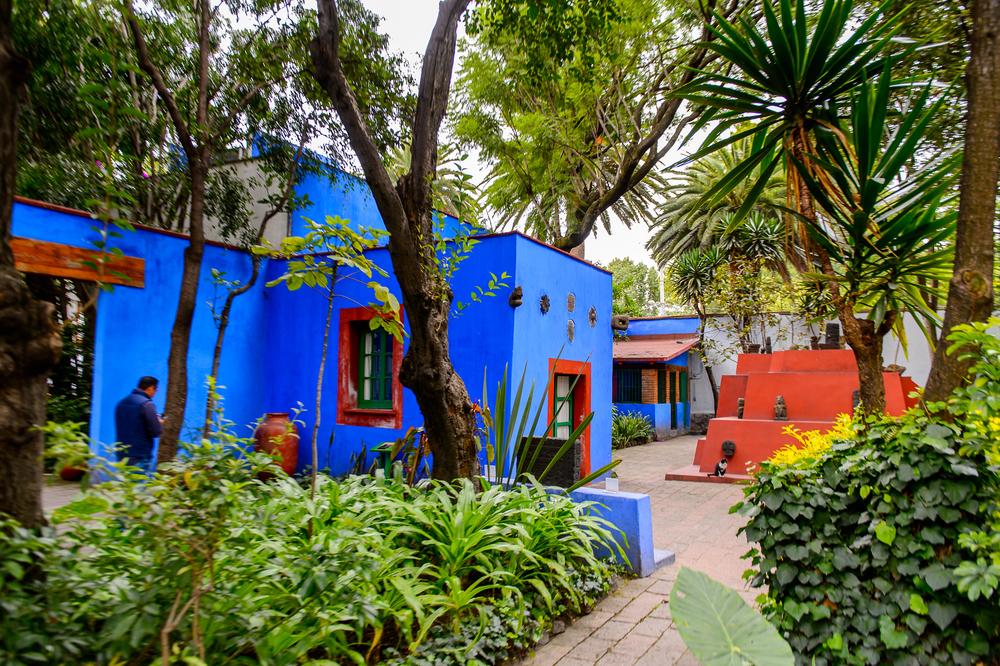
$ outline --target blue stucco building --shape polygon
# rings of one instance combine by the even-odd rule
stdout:
[[[456,299],[468,302],[473,290],[506,271],[505,287],[453,317],[450,324],[451,359],[474,400],[482,400],[484,376],[491,404],[505,370],[517,381],[524,367],[538,397],[550,374],[581,376],[571,396],[556,395],[558,388],[543,397],[548,415],[566,400],[569,426],[575,426],[592,410],[594,417],[583,439],[583,475],[611,461],[612,346],[610,273],[521,234],[484,234],[451,280]],[[264,286],[285,272],[284,260],[267,259],[257,286],[235,300],[218,375],[227,420],[234,422],[237,435],[249,438],[259,417],[268,412],[289,412],[301,405],[299,471],[310,466],[316,385],[322,350],[327,300],[307,287],[291,292],[284,285]],[[375,299],[364,285],[346,279],[337,285],[324,383],[317,466],[337,474],[347,470],[352,453],[395,439],[424,421],[412,393],[398,385],[398,368],[408,343],[370,337],[367,321],[373,313],[362,305]],[[98,444],[97,455],[108,456],[115,439],[113,409],[143,375],[154,375],[165,387],[170,337],[180,285],[182,257],[189,240],[179,234],[141,227],[114,243],[142,267],[144,287],[119,285],[99,297],[95,348],[91,435]],[[210,242],[205,251],[188,361],[188,395],[183,439],[195,438],[204,418],[208,376],[217,332],[208,304],[217,296],[221,305],[226,292],[214,293],[209,270],[224,270],[229,280],[248,280],[252,269],[249,256],[234,247]],[[98,236],[88,214],[18,199],[14,207],[13,232],[17,237],[90,250]],[[315,205],[304,217],[340,216],[362,225],[384,228],[366,186],[344,179],[330,191],[323,191],[319,183],[305,184]],[[391,276],[381,281],[401,300],[387,250],[379,247],[366,254]],[[507,298],[517,285],[523,290],[522,304],[514,307]],[[296,234],[304,228],[303,214],[294,215],[288,225]],[[163,411],[164,389],[153,399]]]

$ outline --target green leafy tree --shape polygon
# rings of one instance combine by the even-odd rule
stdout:
[[[700,319],[699,334],[699,353],[709,379],[713,395],[714,411],[718,411],[718,387],[714,377],[712,360],[706,342],[706,337],[709,321],[710,294],[718,271],[725,263],[725,258],[720,247],[710,247],[704,250],[696,248],[691,249],[677,257],[667,271],[667,279],[670,283],[675,294],[687,305],[693,308]]]
[[[701,45],[691,46],[691,32],[702,20],[713,25],[718,19],[710,13],[702,15],[686,4],[636,0],[613,2],[594,0],[563,5],[508,0],[480,4],[470,16],[470,40],[464,44],[452,125],[454,134],[463,145],[474,146],[491,170],[483,202],[495,215],[497,225],[517,227],[566,251],[579,246],[590,236],[599,220],[609,234],[612,215],[627,224],[652,221],[658,187],[667,185],[659,171],[660,161],[679,141],[682,131],[702,110],[684,108],[683,99],[671,92],[694,79],[694,72],[714,59]],[[720,6],[721,15],[730,15],[740,4],[739,0],[729,0]],[[702,28],[701,41],[714,39],[708,28]]]
[[[656,309],[653,303],[659,300],[660,290],[660,277],[656,270],[646,265],[628,258],[617,258],[608,263],[607,269],[613,273],[612,287],[613,293],[612,307],[614,314],[623,314],[632,317],[643,317],[656,315]]]

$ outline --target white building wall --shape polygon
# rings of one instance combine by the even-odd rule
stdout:
[[[891,334],[884,339],[883,354],[883,366],[895,364],[906,367],[905,375],[911,378],[920,386],[924,386],[927,380],[933,356],[929,345],[916,321],[909,315],[904,315],[907,349],[903,349],[902,342]],[[774,351],[788,350],[793,343],[808,348],[811,335],[819,335],[823,341],[826,322],[809,326],[802,320],[789,315],[778,315],[779,325],[767,328]],[[714,405],[711,387],[698,353],[694,351],[689,354],[688,361],[690,372],[692,402],[691,406],[692,414],[714,413]],[[736,374],[736,358],[735,353],[729,358],[717,358],[713,370],[716,382],[721,385],[721,376]],[[726,329],[710,324],[707,337],[717,341],[724,346],[736,348],[735,340],[727,340]],[[840,323],[832,319],[829,323]]]

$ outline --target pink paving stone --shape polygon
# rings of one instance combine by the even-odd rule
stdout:
[[[609,652],[596,663],[596,666],[633,666],[639,657],[637,657],[621,653]]]
[[[666,618],[660,618],[648,616],[641,622],[635,626],[634,632],[640,634],[651,636],[658,639],[671,625],[671,620]]]
[[[647,592],[652,594],[669,595],[673,586],[673,581],[669,580],[657,580],[648,588]]]
[[[616,620],[637,624],[649,614],[654,609],[666,601],[664,596],[647,593],[643,593],[616,615]]]
[[[564,633],[553,636],[551,639],[552,644],[563,645],[572,648],[588,638],[594,629],[577,624],[568,628]]]
[[[653,646],[657,639],[657,637],[641,634],[633,631],[615,645],[611,652],[631,655],[638,659]]]
[[[632,630],[635,625],[629,622],[624,622],[612,620],[606,623],[592,634],[596,638],[612,640],[619,640],[623,638]]]
[[[593,663],[600,659],[613,648],[618,641],[590,637],[571,650],[567,657],[575,659],[587,660]]]
[[[559,645],[553,643],[549,643],[536,651],[531,662],[534,666],[553,666],[573,648],[571,646]]]
[[[613,617],[613,613],[601,610],[593,610],[590,614],[580,617],[574,622],[574,626],[578,626],[592,628],[597,628],[602,626]]]

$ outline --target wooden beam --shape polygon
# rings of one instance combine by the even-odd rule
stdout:
[[[12,241],[16,269],[23,272],[100,282],[140,288],[144,288],[144,259],[126,256],[119,260],[109,253],[104,253],[107,258],[102,275],[91,266],[87,266],[84,262],[96,263],[101,254],[95,249],[88,249],[15,236]]]

